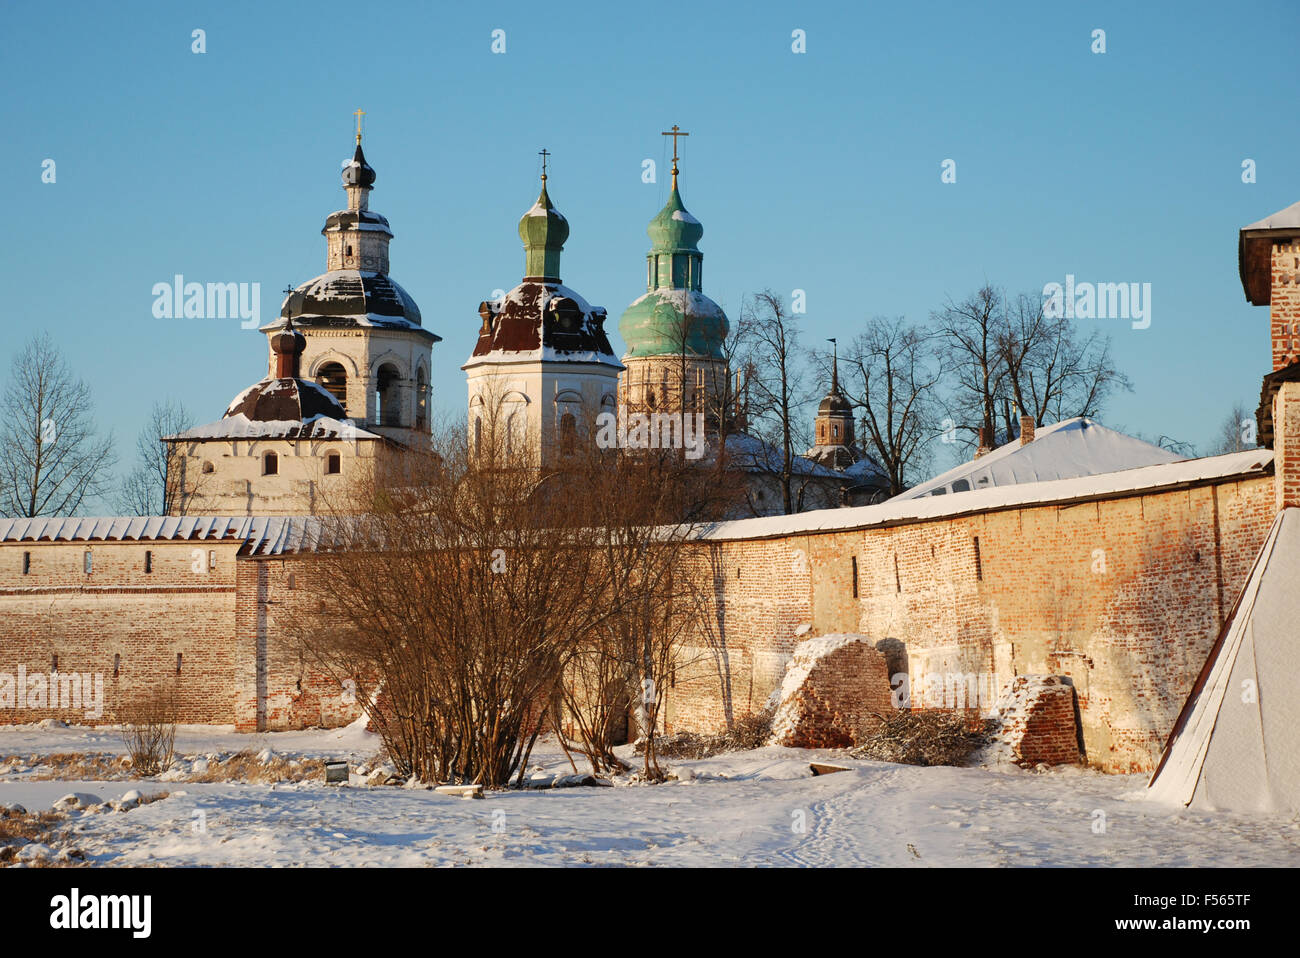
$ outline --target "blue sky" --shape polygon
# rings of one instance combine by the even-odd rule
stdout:
[[[1300,125],[1293,120],[1298,6],[1287,0],[1235,8],[1227,4],[694,4],[160,3],[4,5],[0,10],[0,88],[6,93],[0,171],[9,187],[4,366],[31,330],[49,329],[99,399],[99,420],[129,446],[155,398],[178,397],[204,422],[219,418],[230,398],[264,374],[264,338],[233,320],[153,318],[151,287],[181,272],[189,281],[261,283],[263,320],[277,313],[282,291],[325,270],[324,216],[344,205],[338,165],[352,151],[353,109],[366,109],[366,155],[379,173],[371,204],[393,224],[392,274],[419,302],[426,325],[445,339],[434,350],[435,405],[454,413],[466,402],[461,364],[474,344],[479,301],[518,282],[524,264],[515,225],[537,194],[538,149],[552,151],[550,194],[573,228],[564,255],[564,281],[609,312],[617,352],[617,315],[644,290],[645,225],[666,199],[668,150],[661,132],[677,122],[692,135],[683,142],[682,195],[704,224],[705,290],[734,316],[746,292],[806,290],[805,342],[848,337],[871,315],[923,317],[988,280],[1016,292],[1065,280],[1151,283],[1152,326],[1135,331],[1126,320],[1100,320],[1136,390],[1111,402],[1106,422],[1133,431],[1205,443],[1236,398],[1254,404],[1269,360],[1266,310],[1245,303],[1236,271],[1237,228],[1300,199]],[[657,184],[641,182],[642,159],[660,163]],[[942,161],[957,161],[957,183],[940,183]],[[191,53],[192,29],[205,29],[207,53]],[[1242,184],[1243,159],[1256,161],[1258,182]],[[506,31],[506,54],[491,53],[493,29]],[[792,30],[806,31],[807,53],[791,52]],[[1106,30],[1106,53],[1091,53],[1093,29]],[[57,182],[41,183],[44,159],[57,161]]]

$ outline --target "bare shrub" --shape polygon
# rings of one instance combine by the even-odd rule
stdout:
[[[125,746],[131,759],[133,774],[139,777],[158,774],[169,769],[173,759],[177,714],[175,698],[170,690],[157,690],[137,697],[117,711],[116,716]]]
[[[956,712],[926,711],[902,711],[895,715],[884,718],[883,722],[867,735],[862,743],[849,751],[854,757],[921,766],[960,766],[966,764],[974,752],[988,744],[998,722]]]
[[[707,735],[685,732],[661,738],[656,744],[658,754],[666,758],[689,759],[702,759],[725,753],[752,750],[765,746],[770,738],[772,721],[775,713],[775,706],[770,706],[759,712],[753,713],[735,721],[731,729],[722,733]],[[638,754],[644,750],[644,742],[637,746]]]

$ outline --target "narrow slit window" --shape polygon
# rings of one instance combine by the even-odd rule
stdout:
[[[93,556],[92,552],[87,550],[83,554],[83,566],[85,574],[91,574],[93,570]]]
[[[178,652],[176,656],[176,674],[180,675],[182,671],[183,655]]]
[[[857,599],[859,595],[858,570],[858,561],[856,556],[851,556],[851,578],[852,596]]]
[[[896,553],[893,557],[894,568],[896,583],[896,593],[901,593],[901,579],[897,554]]]
[[[121,654],[115,654],[113,664],[113,677],[118,677],[120,672],[121,658]]]
[[[31,564],[31,553],[26,551],[23,553],[22,568],[22,574],[26,575],[30,574]]]
[[[51,672],[58,672],[59,662],[59,657],[57,653],[53,653],[52,657]]]
[[[144,572],[148,574],[152,573],[153,569],[152,554],[151,550],[145,550],[144,567]]]
[[[974,555],[976,576],[978,581],[983,581],[981,555],[979,538],[974,536]]]

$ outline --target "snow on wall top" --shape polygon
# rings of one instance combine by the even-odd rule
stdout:
[[[1273,465],[1273,452],[1264,448],[1243,452],[1053,481],[1028,482],[997,488],[982,489],[961,495],[933,496],[905,500],[898,497],[876,505],[818,510],[792,515],[733,520],[707,525],[699,537],[712,540],[737,540],[902,524],[996,510],[1126,495],[1148,490],[1268,475]]]
[[[1076,417],[1042,428],[1031,442],[1022,446],[1017,438],[980,458],[959,465],[898,495],[895,500],[920,498],[925,496],[951,494],[1021,483],[1075,478],[1179,461],[1183,458],[1167,450],[1108,428],[1084,417]]]

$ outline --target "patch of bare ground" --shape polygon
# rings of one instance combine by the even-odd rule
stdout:
[[[71,867],[85,864],[84,854],[77,848],[66,849],[66,856],[56,852],[58,846],[65,844],[67,837],[67,815],[61,812],[47,811],[33,813],[0,807],[0,867],[9,867],[20,863],[27,867]],[[43,846],[51,853],[23,859],[22,852],[28,845]]]

